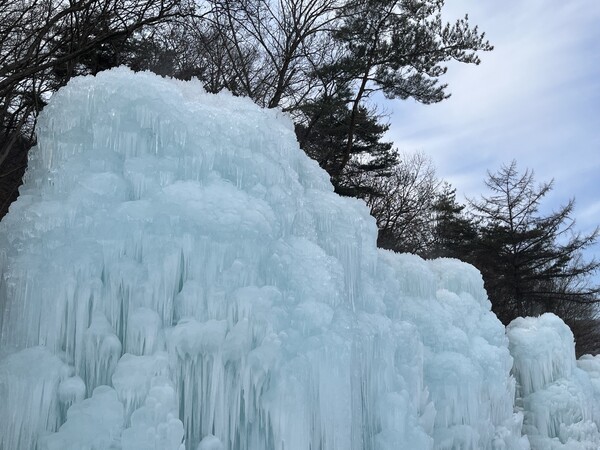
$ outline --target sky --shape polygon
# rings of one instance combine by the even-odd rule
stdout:
[[[431,157],[439,177],[449,181],[457,190],[459,201],[464,201],[464,196],[475,197],[487,192],[484,183],[488,169],[493,172],[515,159],[520,170],[533,169],[538,182],[554,180],[554,189],[546,198],[542,206],[548,210],[555,209],[575,196],[576,204],[574,213],[578,231],[589,232],[600,224],[600,0],[447,0],[445,9],[448,19],[461,17],[468,12],[471,25],[478,25],[495,48],[492,52],[481,53],[481,65],[451,64],[443,81],[449,84],[450,99],[434,105],[422,105],[412,101],[387,101],[383,106],[391,126],[387,137],[402,151],[420,151]],[[593,251],[600,259],[600,244]]]

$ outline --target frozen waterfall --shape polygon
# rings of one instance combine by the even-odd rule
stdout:
[[[453,259],[429,261],[376,249],[376,225],[361,201],[335,195],[325,173],[298,148],[291,121],[278,111],[261,109],[246,99],[204,93],[198,82],[180,82],[118,68],[94,77],[76,78],[54,96],[39,118],[37,147],[32,150],[21,194],[0,225],[0,450],[34,449],[211,450],[312,450],[529,449],[529,439],[520,432],[535,427],[540,439],[597,442],[600,408],[590,401],[578,411],[578,396],[600,386],[600,364],[590,357],[577,369],[565,329],[550,318],[547,325],[556,344],[531,365],[531,357],[547,339],[527,336],[538,322],[519,322],[509,331],[519,385],[511,374],[513,362],[505,329],[492,312],[478,271]],[[576,406],[545,410],[549,391]]]

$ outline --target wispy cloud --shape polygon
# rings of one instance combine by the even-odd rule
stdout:
[[[479,25],[495,47],[495,51],[482,55],[482,64],[478,67],[452,64],[445,80],[450,86],[451,98],[437,105],[423,106],[411,101],[386,103],[385,108],[391,112],[389,137],[403,150],[420,150],[432,156],[441,176],[453,183],[462,195],[477,196],[485,190],[483,182],[488,169],[493,171],[514,158],[522,169],[528,167],[535,170],[538,181],[555,180],[555,188],[549,199],[549,209],[576,196],[578,223],[583,230],[591,228],[600,222],[600,211],[597,207],[600,195],[600,1],[594,0],[507,0],[500,2],[493,0],[454,0],[448,3],[446,13],[449,19],[460,17],[468,11],[471,23]]]

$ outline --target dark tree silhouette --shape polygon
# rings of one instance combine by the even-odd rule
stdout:
[[[479,240],[474,260],[475,265],[481,270],[494,310],[500,319],[506,324],[518,316],[536,315],[545,312],[555,312],[567,321],[588,318],[594,304],[599,301],[600,287],[590,283],[589,278],[600,266],[598,260],[585,260],[581,253],[595,243],[598,236],[598,228],[588,235],[574,231],[575,222],[571,217],[574,206],[573,200],[556,211],[545,215],[540,212],[540,203],[552,188],[552,183],[535,184],[533,171],[527,170],[520,174],[514,161],[494,173],[488,173],[486,184],[492,194],[477,201],[471,200],[470,205],[479,221]]]

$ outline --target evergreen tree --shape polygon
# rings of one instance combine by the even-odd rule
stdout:
[[[479,239],[474,261],[483,274],[487,291],[497,315],[506,324],[516,317],[535,315],[545,312],[554,312],[566,319],[580,319],[593,312],[592,305],[599,301],[600,286],[589,284],[589,278],[600,266],[597,260],[586,261],[582,256],[582,251],[594,244],[598,236],[598,229],[589,234],[582,234],[574,231],[575,222],[571,217],[574,205],[573,201],[546,216],[540,213],[540,201],[551,191],[552,183],[546,183],[536,186],[533,171],[528,170],[520,174],[514,161],[509,166],[503,166],[496,174],[488,173],[486,184],[492,195],[469,203],[479,220]]]
[[[449,183],[444,183],[432,206],[434,219],[433,220],[432,241],[427,253],[427,257],[431,258],[444,257],[448,257],[460,259],[469,262],[473,262],[473,252],[477,244],[478,236],[477,226],[465,211],[466,206],[458,203],[456,200],[456,189],[452,188]]]
[[[301,110],[309,120],[296,124],[296,131],[301,148],[323,168],[330,174],[338,174],[331,179],[337,193],[349,196],[361,197],[375,193],[376,180],[390,175],[398,160],[391,143],[380,141],[388,129],[388,125],[380,123],[378,115],[364,107],[360,108],[356,117],[356,135],[350,159],[342,170],[341,163],[345,158],[345,152],[348,136],[347,132],[351,117],[347,99],[350,94],[347,89],[330,95],[323,95],[302,105]]]
[[[443,63],[453,60],[464,63],[479,64],[478,51],[487,51],[493,48],[478,29],[469,25],[467,16],[453,24],[444,23],[440,17],[444,0],[349,0],[342,10],[343,24],[333,33],[340,47],[340,57],[333,63],[342,72],[344,82],[353,84],[354,92],[351,104],[345,151],[337,172],[331,174],[334,179],[340,175],[351,158],[361,108],[365,101],[373,92],[382,91],[387,98],[413,99],[426,104],[439,102],[448,97],[445,84],[440,84],[439,79],[447,70]]]

